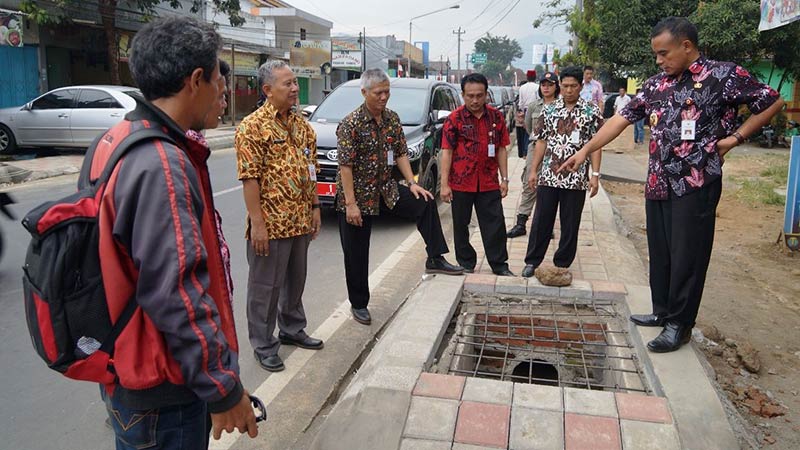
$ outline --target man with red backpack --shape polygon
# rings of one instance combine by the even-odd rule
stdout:
[[[208,148],[186,137],[187,130],[202,130],[209,114],[216,114],[226,86],[217,62],[222,40],[212,27],[182,16],[154,21],[141,29],[133,40],[130,61],[132,75],[144,96],[125,120],[105,134],[83,168],[89,179],[98,179],[119,140],[143,127],[159,128],[170,138],[142,141],[132,146],[112,171],[103,194],[98,215],[100,248],[99,257],[109,312],[114,318],[131,300],[137,307],[114,344],[113,363],[116,379],[112,386],[103,386],[102,393],[116,436],[116,448],[207,449],[210,430],[217,440],[223,431],[247,433],[254,438],[257,434],[256,418],[239,376],[237,341],[230,298],[216,225],[213,200],[207,164]]]

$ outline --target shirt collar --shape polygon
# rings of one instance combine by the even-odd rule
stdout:
[[[466,114],[470,117],[475,118],[477,121],[478,117],[476,116],[464,105],[464,109]],[[483,114],[480,118],[486,117],[489,112],[488,108],[485,104],[484,106],[484,110]]]
[[[674,77],[676,79],[681,79],[685,76],[691,77],[692,75],[699,74],[704,68],[708,64],[709,60],[701,53],[699,57],[693,62],[690,65],[687,69],[678,76]]]
[[[360,115],[361,113],[362,119],[366,122],[375,121],[375,119],[366,107],[366,103],[364,102],[359,109]],[[388,118],[388,110],[384,109],[381,114],[381,119],[382,121]]]

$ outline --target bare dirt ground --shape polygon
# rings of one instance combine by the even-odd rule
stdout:
[[[776,244],[782,227],[784,210],[782,199],[772,189],[785,184],[789,150],[766,150],[744,145],[726,160],[723,194],[718,210],[715,243],[697,326],[703,334],[698,343],[715,373],[718,384],[745,420],[745,448],[800,449],[800,254],[790,254],[782,240]],[[603,186],[609,193],[625,229],[647,267],[647,253],[643,186],[638,184],[604,182]],[[646,161],[646,150],[640,145],[630,155],[641,161]]]

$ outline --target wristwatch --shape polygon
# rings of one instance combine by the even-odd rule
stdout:
[[[593,172],[590,174],[594,177],[600,178],[601,176],[602,175],[598,172]]]
[[[407,181],[409,187],[410,187],[417,184],[417,182],[413,179]]]
[[[506,183],[510,182],[510,179],[507,177],[501,177],[501,181]]]

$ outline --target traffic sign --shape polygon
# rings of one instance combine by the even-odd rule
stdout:
[[[487,54],[485,53],[475,53],[471,55],[471,63],[474,64],[486,64],[487,60]]]

